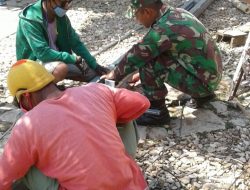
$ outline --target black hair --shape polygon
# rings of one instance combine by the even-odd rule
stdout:
[[[153,8],[156,9],[154,8],[159,9],[161,8],[163,4],[162,0],[155,0],[155,2],[148,5],[144,5],[143,7],[148,8]]]
[[[12,102],[12,104],[18,108],[21,108],[18,100],[16,96],[14,96],[14,98]],[[27,88],[19,88],[17,91],[17,92],[23,90],[27,90]]]
[[[16,96],[15,96],[12,102],[12,103],[15,107],[20,108],[20,106]]]

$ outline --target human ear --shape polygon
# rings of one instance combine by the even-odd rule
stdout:
[[[143,8],[143,11],[145,15],[151,15],[153,11],[151,8]]]

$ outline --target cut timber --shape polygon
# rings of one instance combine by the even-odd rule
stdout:
[[[190,12],[197,17],[199,17],[204,11],[214,0],[190,0],[186,2],[180,7]]]
[[[237,90],[240,84],[242,77],[244,73],[244,69],[248,63],[249,56],[248,52],[250,48],[250,34],[249,32],[243,51],[240,60],[237,66],[236,70],[234,74],[232,83],[231,88],[229,94],[229,100],[232,100],[236,95]]]
[[[248,3],[244,3],[239,0],[232,0],[233,5],[242,11],[248,14],[250,13],[250,4]]]
[[[250,57],[248,53],[248,52],[250,48],[250,33],[249,33],[244,47],[239,63],[236,69],[236,70],[235,74],[233,78],[233,82],[237,82],[236,81],[241,69],[244,69],[244,67],[248,62],[249,57]]]
[[[217,42],[226,41],[224,42],[229,42],[231,47],[236,47],[244,45],[246,41],[247,35],[247,33],[237,30],[228,30],[226,31],[222,30],[218,30],[217,33]]]

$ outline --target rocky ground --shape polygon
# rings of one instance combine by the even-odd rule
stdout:
[[[169,108],[172,116],[176,117],[171,124],[170,129],[160,128],[151,128],[139,125],[141,138],[139,142],[139,147],[136,160],[142,168],[151,189],[167,190],[170,189],[201,189],[205,190],[226,189],[230,189],[245,190],[250,189],[250,182],[249,177],[250,169],[249,165],[250,153],[250,137],[249,106],[250,102],[249,79],[244,81],[242,86],[239,91],[240,95],[238,96],[239,102],[228,102],[227,99],[230,83],[240,58],[243,47],[231,48],[229,44],[225,42],[218,42],[218,45],[221,50],[223,56],[224,72],[223,79],[218,90],[216,91],[217,99],[211,103],[206,105],[203,109],[195,110],[178,106]],[[141,39],[146,30],[141,28],[134,22],[124,17],[128,5],[128,1],[120,0],[94,0],[86,2],[77,0],[74,4],[74,8],[67,13],[73,25],[87,46],[96,57],[99,63],[105,65],[111,64],[123,54],[137,41]],[[215,39],[217,30],[222,29],[229,29],[236,28],[247,23],[250,19],[250,16],[236,9],[229,0],[215,0],[203,14],[199,18],[209,30]],[[9,111],[9,104],[12,100],[6,88],[6,74],[10,66],[15,60],[15,33],[5,38],[0,40],[0,99],[1,105],[8,108],[0,110],[0,119],[14,121],[13,115],[17,115],[17,111],[13,110]],[[8,132],[3,139],[1,135],[6,134],[7,127],[0,127],[1,148],[8,137]],[[177,0],[173,2],[169,0],[169,5],[178,6],[185,2],[184,0]],[[176,93],[173,89],[168,96],[169,99],[176,99]],[[65,80],[65,84],[69,86],[80,84]],[[114,42],[118,42],[113,46],[105,51],[107,45]],[[12,112],[12,119],[7,116],[7,112]]]

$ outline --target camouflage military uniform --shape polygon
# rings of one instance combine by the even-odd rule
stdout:
[[[164,99],[167,94],[167,90],[164,84],[164,82],[175,88],[194,97],[194,98],[205,97],[213,93],[221,80],[222,70],[221,56],[219,51],[208,32],[201,22],[190,13],[182,9],[177,9],[170,7],[163,6],[161,10],[161,16],[152,26],[141,42],[133,46],[124,56],[115,69],[115,79],[119,80],[139,68],[139,71],[142,85],[145,95],[151,100]]]

